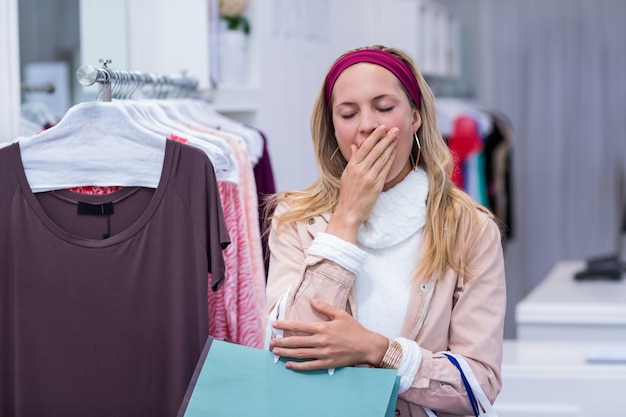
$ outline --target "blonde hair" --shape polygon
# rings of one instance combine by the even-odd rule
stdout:
[[[418,263],[414,277],[420,281],[429,280],[431,276],[442,276],[449,267],[468,278],[472,276],[467,267],[467,253],[477,237],[480,229],[476,208],[488,212],[468,195],[453,184],[450,178],[453,167],[452,155],[437,126],[436,111],[433,97],[429,87],[411,59],[406,53],[397,49],[376,45],[357,49],[379,49],[395,55],[405,63],[417,79],[420,89],[421,108],[420,112],[422,123],[417,133],[421,144],[421,154],[418,164],[427,174],[429,185],[426,209],[426,220],[422,244],[426,249]],[[333,212],[338,202],[341,176],[347,162],[339,151],[333,156],[338,147],[334,134],[332,119],[327,101],[323,82],[319,90],[314,106],[311,122],[311,130],[316,159],[320,174],[316,180],[303,190],[297,191],[288,191],[271,197],[269,206],[273,207],[282,202],[288,203],[289,210],[273,216],[277,229],[286,223],[300,221],[326,213]],[[405,89],[406,96],[414,107],[414,104]]]

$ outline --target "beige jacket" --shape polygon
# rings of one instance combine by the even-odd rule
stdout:
[[[482,224],[480,236],[469,254],[469,267],[476,271],[476,277],[468,282],[450,269],[437,283],[432,279],[428,284],[414,284],[402,330],[401,336],[415,340],[422,349],[422,359],[411,388],[400,395],[397,406],[401,417],[427,416],[422,406],[435,410],[440,417],[474,415],[458,371],[448,359],[435,352],[448,351],[462,355],[468,362],[487,397],[493,402],[501,389],[501,366],[506,293],[503,255],[500,232],[495,222],[486,213],[479,211]],[[272,310],[280,296],[291,288],[284,318],[314,321],[328,319],[319,315],[311,309],[308,299],[315,298],[355,314],[354,274],[330,260],[305,254],[316,233],[325,230],[330,214],[300,222],[284,225],[278,233],[273,228],[268,241],[271,252],[267,290],[268,312]],[[279,205],[277,212],[286,209]]]

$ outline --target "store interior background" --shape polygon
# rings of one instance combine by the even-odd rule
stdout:
[[[565,259],[582,259],[616,252],[626,177],[626,3],[622,0],[428,0],[450,12],[460,22],[458,72],[450,82],[486,108],[496,110],[509,118],[514,131],[512,174],[513,233],[505,242],[508,301],[505,337],[515,339],[514,306],[545,277],[555,263]],[[209,91],[218,111],[259,128],[265,132],[278,190],[306,187],[316,174],[309,131],[312,104],[328,65],[342,52],[357,46],[378,43],[401,47],[411,54],[422,68],[424,29],[415,21],[417,7],[427,0],[251,0],[247,13],[251,22],[248,79],[241,85],[220,85],[211,89],[211,34],[207,14],[193,12],[209,8],[199,0],[111,0],[103,3],[92,0],[0,0],[0,27],[5,28],[0,36],[0,89],[5,92],[0,99],[0,142],[12,142],[19,134],[19,105],[27,99],[19,92],[28,63],[62,61],[69,67],[69,105],[92,98],[93,90],[80,88],[73,74],[83,64],[99,65],[98,58],[112,59],[111,68],[166,73],[184,71],[200,80],[201,88]]]

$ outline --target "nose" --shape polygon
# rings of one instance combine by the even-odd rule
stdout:
[[[368,109],[366,110],[362,110],[361,115],[359,127],[359,131],[361,139],[363,140],[369,136],[380,124],[377,119],[375,114],[372,110]]]

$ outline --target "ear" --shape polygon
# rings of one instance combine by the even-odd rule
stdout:
[[[422,123],[422,121],[420,113],[418,109],[413,107],[412,112],[412,127],[413,132],[417,132],[417,130],[421,127]]]

